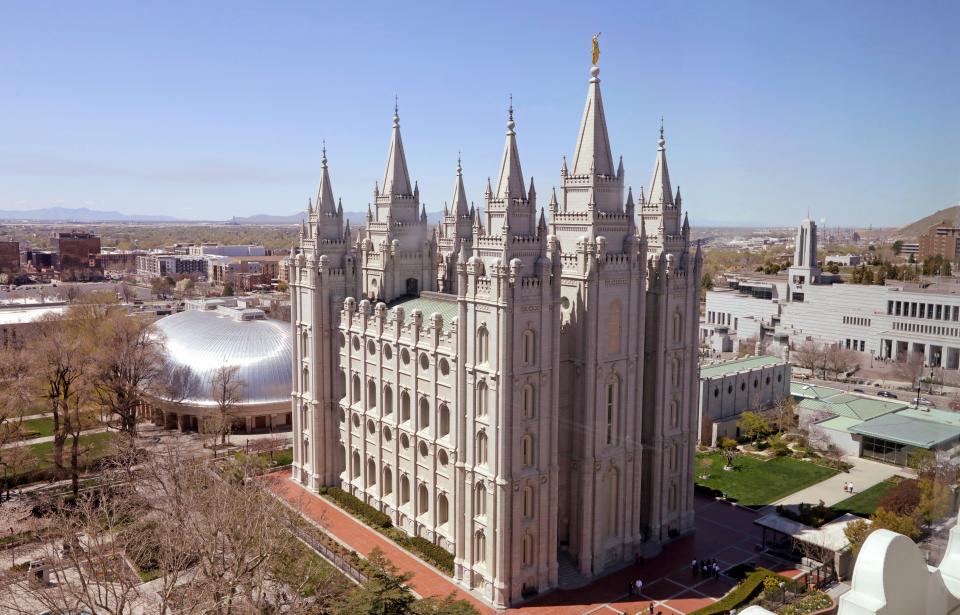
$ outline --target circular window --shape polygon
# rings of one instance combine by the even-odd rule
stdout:
[[[367,342],[367,348],[368,354],[373,355],[374,355],[376,351],[376,347],[375,343],[371,340]]]
[[[445,376],[449,374],[449,362],[445,359],[441,359],[439,363],[439,367],[441,374]]]
[[[341,348],[345,346],[346,344],[346,338],[343,333],[339,333],[339,343]]]
[[[360,425],[360,419],[359,415],[354,414],[356,415],[353,415],[352,420],[354,427],[359,427]]]
[[[354,337],[352,343],[354,350],[359,350],[361,346],[361,343],[359,337]]]
[[[714,390],[714,396],[715,398],[719,396],[719,389],[717,386]]]
[[[568,310],[570,307],[570,302],[569,298],[565,297],[564,296],[561,300],[561,306],[563,310]]]
[[[428,356],[426,354],[422,354],[419,360],[420,368],[424,370],[428,369],[430,364]]]
[[[384,427],[383,432],[383,436],[385,441],[390,442],[392,439],[392,432],[389,427]]]
[[[392,348],[389,344],[385,344],[382,350],[383,356],[386,360],[390,360],[392,357]]]
[[[727,388],[728,394],[732,393],[733,389],[733,387],[732,385],[728,385],[728,390]]]
[[[741,391],[744,391],[746,387],[746,383],[741,383],[740,388]]]
[[[421,441],[419,444],[418,450],[421,457],[427,457],[427,456],[429,452],[428,447],[426,443]]]
[[[445,450],[440,449],[437,455],[437,459],[441,466],[446,466],[448,463],[448,456]]]
[[[409,439],[407,435],[405,434],[401,434],[400,439],[401,448],[406,449],[409,447]]]
[[[408,350],[404,348],[404,349],[401,350],[400,356],[401,360],[404,365],[408,365],[410,361],[410,355]]]
[[[369,434],[373,435],[376,431],[376,426],[374,421],[372,420],[368,420],[367,425],[367,429]]]

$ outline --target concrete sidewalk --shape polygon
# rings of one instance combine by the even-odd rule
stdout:
[[[861,458],[845,457],[844,462],[852,464],[850,471],[846,473],[842,472],[816,484],[787,496],[776,502],[772,505],[794,505],[802,503],[806,503],[815,505],[822,500],[826,506],[831,506],[892,477],[896,475],[914,477],[914,472],[908,468],[885,464]],[[844,482],[853,482],[855,489],[854,494],[847,493],[843,488]]]

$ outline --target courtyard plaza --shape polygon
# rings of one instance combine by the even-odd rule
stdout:
[[[521,615],[571,615],[628,613],[645,613],[651,604],[665,615],[689,613],[716,601],[737,584],[734,580],[723,575],[713,578],[693,574],[690,566],[692,559],[716,558],[722,571],[741,563],[748,563],[767,568],[790,578],[800,578],[804,573],[793,564],[757,550],[761,539],[759,527],[754,524],[757,514],[751,510],[697,494],[695,503],[696,531],[667,545],[659,555],[628,566],[577,589],[560,589],[536,598],[522,605],[499,612]],[[410,586],[419,596],[444,595],[455,592],[457,598],[467,599],[484,615],[498,612],[455,584],[451,578],[362,523],[327,500],[297,484],[282,472],[276,472],[261,478],[267,488],[348,548],[365,555],[378,546],[401,571],[414,573]],[[644,581],[640,596],[628,594],[628,586],[638,579]]]

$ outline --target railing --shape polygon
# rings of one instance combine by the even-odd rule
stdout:
[[[342,573],[356,583],[361,584],[365,583],[367,579],[347,558],[331,549],[305,531],[300,528],[296,528],[293,532],[295,537],[311,549],[315,551],[335,567]]]

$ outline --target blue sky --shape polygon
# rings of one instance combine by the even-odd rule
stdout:
[[[430,211],[451,198],[458,149],[462,151],[468,198],[480,204],[487,175],[495,174],[502,149],[508,94],[514,95],[520,153],[527,181],[533,175],[545,206],[549,187],[557,183],[562,155],[573,149],[587,86],[591,34],[601,30],[601,78],[614,155],[623,155],[629,184],[636,188],[649,182],[660,117],[665,117],[668,154],[674,183],[679,183],[693,223],[792,224],[808,212],[833,224],[898,225],[960,200],[960,2],[853,2],[849,1],[757,2],[490,2],[417,4],[341,2],[6,2],[0,5],[0,209],[29,209],[58,205],[213,219],[260,213],[289,214],[303,208],[317,187],[322,139],[327,143],[335,191],[347,210],[364,210],[384,167],[395,93],[398,97],[408,163]]]

